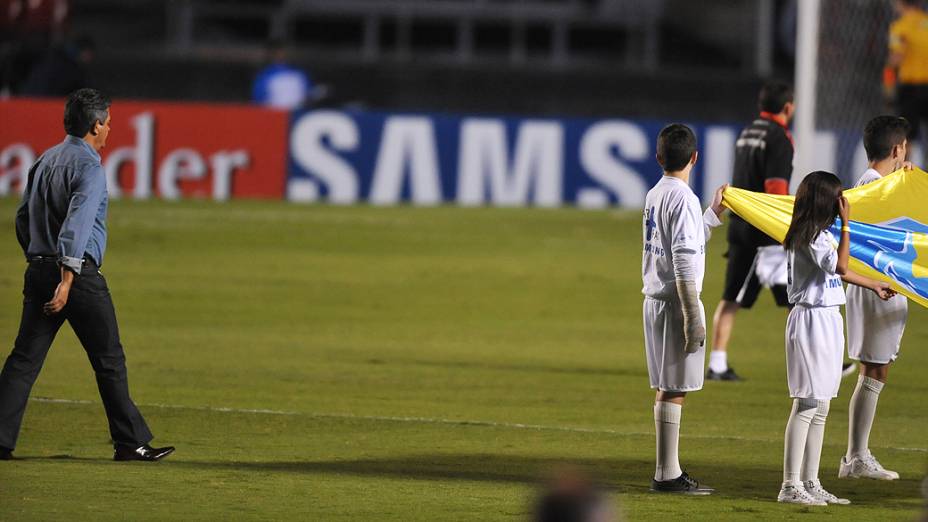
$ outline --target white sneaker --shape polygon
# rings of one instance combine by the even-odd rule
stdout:
[[[852,457],[849,462],[846,456],[842,457],[839,468],[838,478],[867,478],[881,480],[895,480],[900,478],[897,472],[885,469],[868,450],[863,456]]]
[[[804,484],[805,491],[810,495],[817,499],[825,502],[828,504],[833,504],[846,505],[851,503],[849,499],[840,498],[834,495],[823,488],[819,480],[816,479],[807,481]]]
[[[826,506],[827,502],[819,499],[808,493],[801,482],[793,484],[783,483],[777,499],[778,502],[815,506]]]

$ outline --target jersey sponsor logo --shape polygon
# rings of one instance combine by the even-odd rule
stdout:
[[[651,253],[657,256],[663,257],[666,251],[661,247],[657,245],[654,245],[650,243],[646,243],[644,247],[644,253]]]
[[[851,255],[877,271],[891,278],[910,291],[928,299],[928,226],[906,215],[875,225],[850,221]],[[840,233],[840,228],[837,222],[832,228],[833,233]]]
[[[825,287],[829,289],[841,287],[842,283],[840,278],[834,277],[836,278],[830,278],[826,280]]]
[[[656,239],[657,235],[655,232],[657,225],[655,218],[656,211],[654,205],[649,208],[646,208],[644,212],[645,239],[644,252],[663,257],[665,253],[663,247],[649,242],[653,239],[652,238]]]
[[[645,209],[644,214],[645,218],[646,234],[646,241],[650,241],[652,238],[653,231],[657,224],[654,219],[655,207],[651,206],[649,209]]]

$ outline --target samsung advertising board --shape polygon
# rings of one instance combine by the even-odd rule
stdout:
[[[285,199],[296,203],[449,205],[608,208],[641,208],[648,190],[662,175],[654,151],[658,133],[667,122],[614,118],[596,119],[400,113],[317,109],[290,113],[240,104],[205,104],[114,100],[112,133],[102,156],[111,197],[179,199]],[[0,139],[0,196],[20,194],[28,167],[45,149],[61,141],[63,100],[8,99],[0,101]],[[699,159],[690,181],[695,192],[705,200],[720,184],[730,181],[736,140],[741,124],[703,124],[687,122],[697,134]],[[837,172],[848,185],[867,167],[858,132],[819,133],[815,150],[816,168]]]
[[[662,172],[653,154],[657,136],[664,123],[618,119],[552,119],[315,110],[292,114],[289,149],[288,200],[296,202],[326,201],[339,204],[369,203],[379,205],[392,205],[406,202],[416,205],[455,204],[465,206],[527,206],[554,207],[572,205],[584,208],[627,207],[641,208],[647,190],[658,180]],[[694,172],[692,185],[697,194],[706,194],[730,178],[738,127],[731,125],[696,125],[692,125],[699,139],[700,160]]]

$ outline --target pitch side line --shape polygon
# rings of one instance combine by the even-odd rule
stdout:
[[[328,413],[312,413],[283,410],[261,409],[248,409],[225,407],[174,405],[170,404],[152,403],[148,404],[138,404],[139,407],[179,410],[266,415],[291,416],[353,420],[362,420],[388,422],[469,426],[576,433],[602,434],[624,436],[653,436],[653,432],[644,432],[622,431],[604,428],[592,428],[515,423],[475,420],[459,420],[425,417],[379,416]],[[728,436],[687,434],[686,439],[719,440],[730,440],[743,442],[781,443],[781,440]],[[35,402],[56,404],[99,405],[100,403],[88,400],[36,397],[29,400]],[[882,447],[877,448],[906,452],[928,453],[928,448]]]

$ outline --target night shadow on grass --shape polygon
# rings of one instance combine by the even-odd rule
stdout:
[[[510,364],[490,362],[462,361],[425,360],[417,359],[382,359],[376,358],[367,360],[367,364],[378,365],[396,364],[400,365],[434,367],[462,370],[476,370],[507,371],[531,373],[542,373],[603,376],[647,376],[647,372],[642,368],[609,368],[587,367],[552,366],[526,363],[522,364],[514,363]]]
[[[272,473],[329,474],[420,480],[492,482],[538,485],[554,471],[564,466],[569,466],[582,470],[605,489],[621,493],[639,494],[648,492],[653,471],[653,461],[611,458],[593,459],[578,459],[486,454],[450,454],[401,456],[393,458],[348,460],[264,461],[191,461],[177,454],[159,463],[127,463],[133,465],[224,471]],[[763,467],[742,467],[725,464],[684,460],[688,472],[706,484],[716,488],[715,497],[774,502],[782,479],[779,461]],[[920,478],[905,478],[896,481],[844,480],[835,479],[831,469],[822,469],[823,484],[835,494],[851,499],[854,504],[911,509],[920,503]],[[25,457],[25,461],[48,461],[124,465],[107,459],[58,455],[49,457]]]

